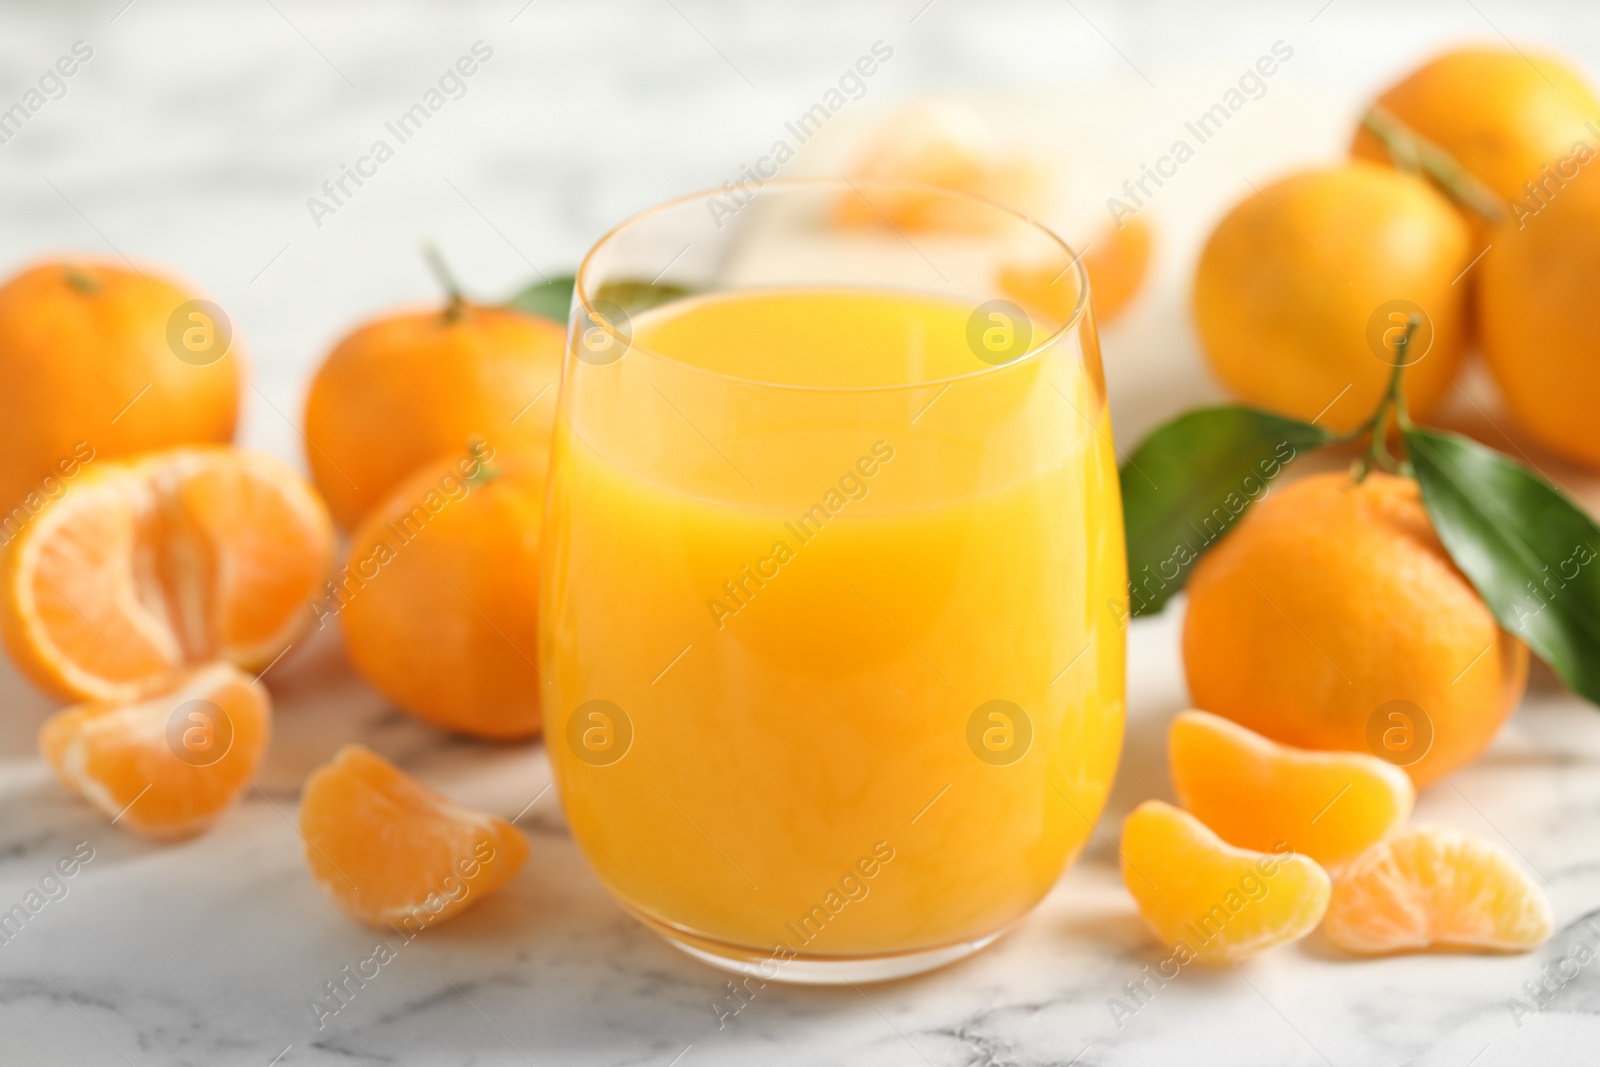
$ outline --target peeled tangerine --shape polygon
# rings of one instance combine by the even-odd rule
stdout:
[[[976,204],[940,195],[936,190],[957,190],[1034,217],[1048,210],[1054,197],[1055,176],[1051,164],[1039,154],[1000,141],[977,110],[947,101],[918,101],[896,111],[868,133],[846,176],[863,181],[891,181],[931,187],[925,192],[911,188],[858,190],[842,197],[836,206],[835,219],[841,226],[891,226],[911,232],[971,232],[992,225],[993,213]]]
[[[1412,809],[1416,790],[1403,770],[1373,756],[1358,753],[1310,751],[1279,745],[1227,719],[1201,711],[1185,711],[1176,717],[1169,732],[1168,753],[1174,785],[1181,805],[1231,845],[1266,851],[1283,842],[1327,868],[1350,860],[1400,827]]]
[[[1053,163],[1041,153],[1005,144],[975,109],[945,101],[919,101],[890,115],[867,134],[846,176],[869,182],[907,182],[930,189],[858,187],[841,197],[834,212],[837,223],[846,226],[892,226],[903,231],[953,233],[980,231],[996,224],[997,214],[983,205],[940,194],[937,190],[964,192],[1032,217],[1053,216],[1060,180]],[[1095,319],[1103,323],[1115,318],[1140,290],[1150,263],[1153,231],[1143,218],[1134,217],[1086,234],[1067,233],[1078,248],[1092,287]],[[1081,286],[1065,261],[1053,255],[1044,262],[1008,262],[1001,266],[998,281],[1001,291],[1057,324],[1065,323],[1077,306]]]
[[[1550,906],[1542,891],[1502,850],[1487,841],[1444,827],[1420,825],[1408,828],[1362,855],[1345,870],[1335,885],[1323,928],[1330,942],[1350,953],[1373,954],[1417,950],[1432,946],[1514,951],[1530,949],[1549,939],[1553,924]]]
[[[1270,947],[1300,939],[1317,927],[1329,903],[1329,877],[1317,863],[1285,846],[1272,854],[1231,847],[1190,814],[1155,799],[1139,806],[1124,822],[1121,846],[1124,881],[1148,926],[1186,963],[1191,959],[1218,964],[1240,961]]]
[[[264,687],[228,664],[215,664],[186,674],[176,687],[129,702],[108,701],[81,704],[59,712],[44,723],[39,734],[40,750],[64,783],[130,830],[161,837],[179,837],[202,830],[228,808],[253,780],[269,742],[270,701]]]
[[[362,745],[347,745],[308,778],[302,796],[300,827],[313,877],[352,915],[374,925],[394,924],[409,935],[453,916],[501,887],[519,871],[529,852],[524,836],[505,820],[465,808],[423,786]]]
[[[42,689],[70,699],[128,702],[196,667],[221,660],[254,672],[269,667],[313,618],[308,605],[326,578],[333,549],[332,526],[321,500],[298,473],[268,454],[225,447],[185,447],[86,470],[66,493],[36,514],[8,546],[0,574],[0,632],[16,665]]]

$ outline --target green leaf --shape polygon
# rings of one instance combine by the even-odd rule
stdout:
[[[634,280],[620,279],[603,284],[595,293],[596,301],[608,300],[622,307],[630,315],[679,299],[690,294],[691,290],[677,285],[656,283]]]
[[[526,313],[546,318],[565,325],[569,314],[576,278],[571,275],[561,275],[526,286],[507,301],[508,306]]]
[[[1471,581],[1504,628],[1523,639],[1577,693],[1600,704],[1600,531],[1593,520],[1550,483],[1502,454],[1459,435],[1415,428],[1405,431],[1406,448],[1433,525],[1451,557]]]
[[[1333,436],[1315,425],[1250,408],[1229,405],[1200,409],[1186,413],[1154,430],[1127,459],[1120,473],[1127,541],[1131,612],[1136,615],[1158,612],[1183,586],[1191,567],[1243,514],[1287,462],[1330,441]]]
[[[629,316],[689,295],[692,291],[681,286],[630,279],[618,279],[603,284],[595,293],[595,301],[608,301],[622,308]],[[513,296],[508,302],[510,307],[566,324],[572,303],[575,279],[572,275],[562,275],[530,285]]]

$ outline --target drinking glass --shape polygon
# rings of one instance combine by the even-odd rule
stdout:
[[[627,221],[598,241],[578,271],[553,444],[544,533],[540,635],[548,751],[571,830],[601,881],[624,908],[675,945],[708,962],[771,980],[841,982],[889,978],[935,967],[983,947],[1017,922],[1049,891],[1089,837],[1114,775],[1123,730],[1126,576],[1118,481],[1086,274],[1072,250],[1036,222],[965,194],[892,182],[779,181],[675,200]]]

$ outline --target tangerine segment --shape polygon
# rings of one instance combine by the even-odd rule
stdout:
[[[1088,276],[1096,321],[1106,323],[1117,317],[1140,290],[1149,266],[1153,240],[1150,226],[1141,218],[1133,218],[1116,227],[1103,228],[1080,252]],[[1002,292],[1044,315],[1046,322],[1063,323],[1070,319],[1079,297],[1077,278],[1060,263],[1002,265],[997,280]]]
[[[1548,940],[1553,928],[1552,910],[1544,893],[1503,850],[1483,839],[1440,826],[1416,825],[1373,847],[1354,861],[1337,880],[1323,928],[1330,942],[1351,953],[1372,954],[1417,950],[1432,946],[1518,951],[1532,948]]]
[[[177,449],[87,472],[71,491],[41,511],[9,546],[0,587],[0,633],[20,668],[41,687],[65,697],[129,702],[184,668],[223,659],[245,669],[261,669],[283,651],[312,617],[307,605],[328,572],[333,547],[331,523],[319,498],[299,474],[269,455],[223,447]]]
[[[1350,860],[1397,829],[1412,810],[1416,792],[1407,773],[1369,754],[1309,751],[1278,744],[1225,718],[1193,709],[1177,715],[1169,731],[1168,754],[1174,786],[1181,804],[1229,844],[1265,852],[1282,842],[1327,868]]]
[[[131,830],[153,836],[178,837],[201,831],[230,806],[254,778],[268,745],[270,734],[270,698],[263,687],[228,664],[218,663],[186,673],[174,688],[147,693],[135,702],[91,702],[68,708],[47,719],[39,733],[39,749],[64,784]]]
[[[306,780],[299,826],[307,844],[306,855],[314,877],[342,907],[361,920],[377,925],[400,923],[410,933],[453,916],[499,888],[518,872],[529,854],[525,838],[506,820],[465,808],[423,786],[362,745],[348,745]]]
[[[1153,799],[1140,805],[1124,822],[1121,846],[1123,878],[1147,925],[1182,957],[1209,963],[1230,963],[1248,958],[1268,948],[1302,938],[1319,924],[1328,905],[1330,885],[1327,873],[1313,861],[1284,846],[1274,854],[1231,847],[1189,813]]]

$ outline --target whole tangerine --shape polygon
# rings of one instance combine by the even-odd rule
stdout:
[[[1595,296],[1600,292],[1600,174],[1585,173],[1566,185],[1532,216],[1506,220],[1497,228],[1479,280],[1478,301],[1481,342],[1486,361],[1514,417],[1533,439],[1554,453],[1594,469],[1600,469],[1600,424],[1594,416],[1600,405],[1600,364],[1596,360]]]
[[[1528,663],[1527,646],[1505,630],[1446,552],[1433,528],[1413,480],[1374,471],[1358,483],[1346,472],[1314,474],[1264,498],[1197,564],[1188,584],[1188,607],[1183,628],[1183,659],[1194,704],[1286,745],[1323,750],[1368,751],[1402,766],[1420,787],[1470,762],[1486,747],[1524,692]]]
[[[1447,51],[1419,67],[1379,95],[1377,103],[1412,130],[1446,151],[1463,167],[1503,199],[1524,197],[1527,183],[1541,181],[1545,166],[1554,166],[1572,152],[1576,142],[1587,140],[1592,147],[1600,143],[1600,103],[1586,81],[1563,60],[1541,53],[1507,47],[1473,47]],[[1364,127],[1357,132],[1351,150],[1354,156],[1388,163],[1391,154],[1380,139]]]
[[[1193,310],[1204,352],[1221,383],[1245,402],[1341,431],[1352,430],[1374,410],[1392,375],[1393,354],[1381,343],[1396,308],[1421,311],[1420,353],[1405,374],[1403,388],[1411,413],[1424,417],[1454,380],[1462,355],[1465,290],[1452,284],[1469,260],[1468,228],[1450,202],[1421,179],[1359,160],[1339,167],[1298,173],[1249,194],[1218,224],[1205,245],[1194,277]]]
[[[540,536],[547,455],[492,452],[484,448],[424,465],[372,512],[352,537],[348,563],[338,579],[346,646],[352,664],[374,687],[401,708],[446,729],[492,739],[527,737],[540,731],[542,679],[535,664]]]
[[[349,531],[422,464],[459,452],[477,438],[504,452],[547,449],[552,427],[566,332],[560,324],[513,310],[452,299],[445,308],[389,314],[361,325],[335,346],[315,375],[306,401],[305,422],[309,468],[338,525]]]
[[[40,262],[0,285],[0,455],[0,509],[11,511],[26,500],[30,514],[55,496],[85,462],[123,457],[175,445],[229,443],[235,432],[244,359],[242,342],[215,304],[200,303],[191,289],[149,268],[139,270],[92,260]]]

